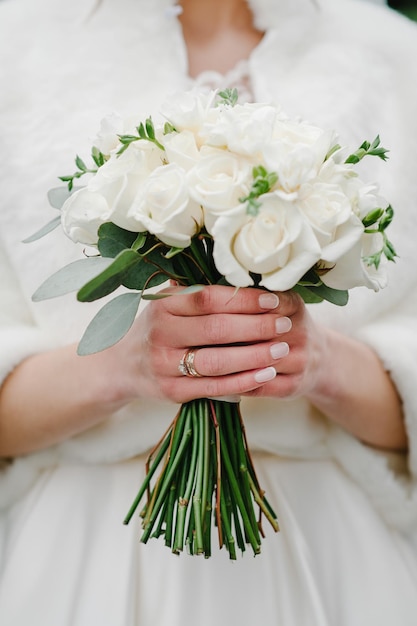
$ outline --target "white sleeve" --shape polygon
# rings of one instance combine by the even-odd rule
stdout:
[[[45,331],[36,326],[20,289],[17,277],[13,270],[5,253],[0,246],[0,344],[2,348],[0,352],[0,384],[22,360],[36,353],[52,348],[53,344],[51,339]]]
[[[360,485],[389,524],[407,533],[417,535],[417,289],[412,287],[397,312],[379,316],[356,332],[355,337],[370,346],[378,355],[395,385],[402,400],[405,423],[409,442],[409,446],[407,455],[379,451],[369,446],[362,444],[349,434],[336,427],[330,427],[329,444],[335,456],[347,472]]]

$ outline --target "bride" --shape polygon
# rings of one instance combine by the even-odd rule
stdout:
[[[4,155],[0,201],[1,350],[0,363],[0,454],[3,459],[0,487],[0,622],[8,626],[91,626],[225,625],[229,623],[295,626],[414,626],[417,609],[417,554],[412,542],[417,526],[417,403],[414,386],[417,373],[417,293],[414,266],[417,186],[412,155],[416,136],[417,75],[411,60],[417,52],[416,26],[390,10],[354,0],[186,0],[104,0],[100,1],[10,0],[0,5],[0,43],[4,92],[0,112]],[[157,109],[168,93],[198,85],[202,88],[238,87],[248,100],[279,102],[286,112],[340,132],[341,143],[355,145],[380,133],[391,154],[388,164],[362,163],[368,180],[377,180],[397,211],[391,232],[400,258],[390,269],[390,286],[377,294],[353,289],[348,307],[342,309],[325,304],[306,306],[293,292],[266,295],[254,289],[240,290],[233,299],[229,288],[216,286],[185,298],[173,297],[146,305],[126,337],[109,350],[82,358],[76,355],[76,344],[96,309],[67,296],[57,301],[34,304],[30,295],[49,274],[83,254],[58,231],[27,247],[20,242],[49,218],[44,194],[71,165],[71,154],[87,150],[98,121],[113,110],[140,120]],[[278,535],[267,534],[260,557],[245,556],[232,565],[222,550],[207,561],[185,555],[177,559],[156,539],[144,546],[139,543],[139,526],[120,524],[142,479],[146,455],[172,419],[176,404],[198,397],[241,394],[244,420],[260,481],[278,513],[282,529]],[[194,364],[200,377],[181,376],[178,365],[186,349],[200,345]]]

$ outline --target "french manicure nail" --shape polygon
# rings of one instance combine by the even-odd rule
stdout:
[[[259,296],[259,306],[264,309],[274,309],[278,307],[279,303],[279,299],[277,295],[272,293],[264,293]]]
[[[288,344],[284,342],[280,342],[280,343],[271,344],[270,351],[272,358],[277,359],[281,358],[289,354],[289,348]]]
[[[261,383],[269,381],[274,379],[277,373],[275,369],[276,368],[270,367],[263,369],[256,372],[254,377],[256,382]]]
[[[286,317],[280,317],[282,318],[277,318],[275,323],[276,333],[278,334],[288,332],[292,327],[292,323],[290,318]]]

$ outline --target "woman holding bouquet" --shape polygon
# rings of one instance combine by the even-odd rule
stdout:
[[[50,0],[6,0],[0,7],[0,35],[4,92],[1,112],[4,155],[0,221],[1,260],[0,455],[4,459],[0,487],[0,623],[8,624],[132,626],[227,623],[308,626],[414,626],[417,609],[417,555],[412,543],[417,533],[417,404],[414,391],[417,369],[417,294],[413,261],[417,189],[412,153],[416,134],[417,75],[409,61],[417,51],[416,26],[388,10],[352,0],[227,0],[172,3],[168,0],[104,0],[96,7],[79,0],[58,5]],[[390,232],[400,258],[388,268],[389,286],[377,293],[354,288],[346,308],[325,303],[306,305],[294,291],[272,292],[215,285],[186,296],[174,295],[144,306],[127,336],[104,352],[78,357],[75,346],[96,309],[67,296],[58,301],[33,304],[31,294],[52,271],[79,258],[83,252],[57,231],[28,247],[20,242],[47,219],[44,194],[68,167],[68,153],[89,149],[86,139],[108,111],[117,110],[126,118],[142,119],[159,109],[167,94],[197,86],[202,89],[238,87],[242,99],[279,103],[286,112],[339,132],[341,143],[355,145],[380,133],[391,154],[387,165],[373,158],[360,163],[366,180],[379,180],[396,213]],[[223,549],[208,560],[183,554],[177,559],[157,539],[140,545],[138,526],[122,527],[121,520],[143,475],[146,456],[171,421],[177,404],[198,398],[239,395],[249,443],[261,484],[280,519],[281,533],[267,532],[260,557],[245,556],[232,565]],[[110,134],[104,124],[98,139],[103,147]]]

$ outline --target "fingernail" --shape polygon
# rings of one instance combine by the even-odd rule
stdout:
[[[274,379],[277,373],[275,369],[276,368],[270,367],[257,371],[254,377],[256,382],[261,383],[269,381]]]
[[[282,317],[277,319],[275,323],[276,333],[278,334],[288,332],[292,327],[292,323],[289,317]]]
[[[281,358],[289,354],[289,346],[288,344],[284,342],[280,342],[272,345],[271,344],[270,351],[272,358],[277,359]]]
[[[274,309],[278,307],[279,303],[279,299],[277,295],[272,293],[264,293],[259,296],[259,306],[264,309]]]

